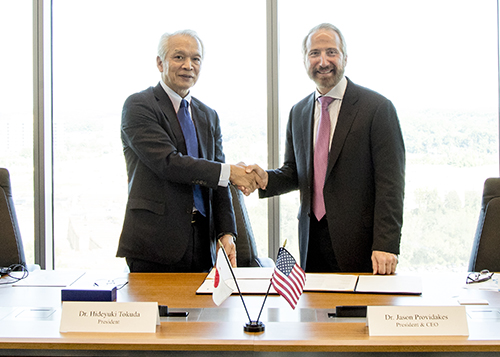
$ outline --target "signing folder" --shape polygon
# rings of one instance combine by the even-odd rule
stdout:
[[[421,277],[417,276],[395,275],[386,276],[372,275],[341,274],[333,273],[306,273],[306,283],[304,289],[305,292],[339,292],[362,293],[405,294],[422,294],[422,289]],[[274,269],[272,268],[232,268],[242,294],[266,294]],[[195,293],[199,294],[212,294],[214,286],[214,270],[212,270]],[[234,282],[235,281],[228,281],[228,285],[233,288],[235,294],[239,293]],[[277,294],[271,285],[270,294]]]

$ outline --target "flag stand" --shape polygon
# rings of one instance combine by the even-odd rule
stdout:
[[[247,332],[255,333],[262,332],[265,330],[265,325],[257,319],[257,321],[252,321],[249,314],[241,292],[236,278],[228,257],[222,244],[219,239],[220,248],[221,247],[227,263],[229,267],[240,297],[249,320],[244,326],[244,331]],[[260,313],[259,316],[260,318]]]
[[[256,321],[250,321],[250,325],[249,323],[246,324],[244,328],[245,332],[263,332],[265,329],[265,325],[261,322],[259,320],[269,293],[272,283],[273,282],[270,282],[259,313],[258,317]]]
[[[219,244],[223,253],[240,296],[242,302],[249,320],[244,326],[244,332],[257,333],[265,331],[265,325],[259,321],[272,284],[279,294],[284,297],[294,310],[302,293],[306,278],[305,272],[299,267],[291,254],[284,248],[286,244],[286,239],[283,245],[279,250],[275,269],[262,304],[257,320],[251,320],[240,289],[230,262],[225,250],[219,239]]]
[[[265,330],[265,326],[262,322],[258,321],[250,321],[250,322],[245,324],[244,326],[244,330],[245,332],[256,333],[262,332]]]
[[[259,320],[269,293],[272,283],[272,279],[270,282],[259,313],[258,317],[256,321],[250,321],[250,323],[245,324],[244,329],[245,332],[263,332],[265,329],[265,325],[261,322]],[[285,238],[285,241],[283,245],[284,248],[285,246],[287,241]]]
[[[244,332],[250,332],[254,333],[258,332],[262,332],[267,328],[258,318],[257,321],[252,321],[246,305],[237,280],[230,262],[223,245],[219,239],[219,243],[223,253],[232,275],[242,302],[248,317],[248,321],[243,327]],[[270,284],[267,291],[269,294],[269,289],[271,286]],[[264,304],[261,306],[264,307]],[[264,298],[264,302],[266,301]],[[262,312],[262,308],[260,311]],[[260,319],[260,312],[259,317]],[[267,299],[267,293],[266,296]]]
[[[228,257],[222,244],[219,239],[220,248],[221,247],[225,258],[232,275],[233,279],[234,280],[244,307],[248,318],[251,323],[251,320],[248,311],[238,284],[231,265]]]

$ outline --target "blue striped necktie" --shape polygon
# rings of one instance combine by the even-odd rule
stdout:
[[[187,150],[188,155],[197,158],[199,157],[198,150],[198,144],[195,126],[191,118],[188,108],[188,102],[184,99],[182,99],[181,104],[179,110],[177,114],[180,125],[185,139]],[[196,209],[204,216],[206,216],[204,203],[200,186],[198,185],[193,185],[194,204]]]

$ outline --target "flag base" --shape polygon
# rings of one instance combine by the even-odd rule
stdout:
[[[244,331],[253,333],[262,332],[265,330],[265,326],[262,322],[258,321],[252,321],[250,322],[245,324],[244,327]]]

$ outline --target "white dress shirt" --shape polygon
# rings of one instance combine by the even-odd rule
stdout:
[[[315,97],[314,122],[313,130],[314,134],[313,139],[313,143],[315,146],[316,141],[320,118],[321,112],[321,104],[318,99],[321,96],[326,96],[331,97],[336,99],[330,104],[328,108],[330,116],[331,125],[330,130],[330,137],[329,146],[331,146],[332,141],[339,113],[343,98],[347,85],[347,80],[345,76],[344,76],[337,85],[324,95],[323,95],[316,89]]]

